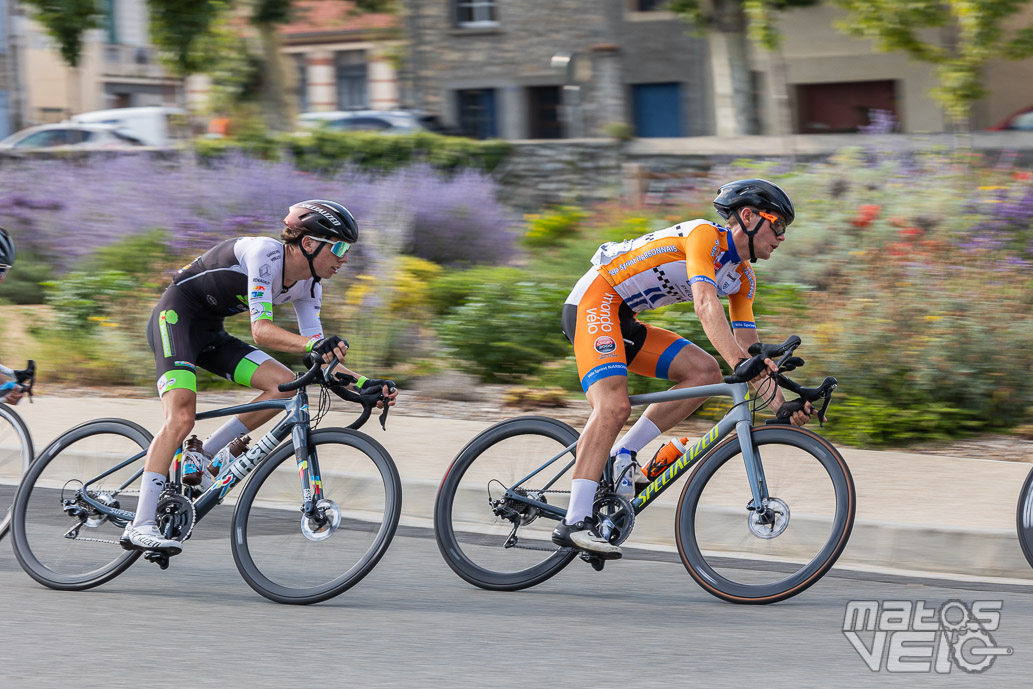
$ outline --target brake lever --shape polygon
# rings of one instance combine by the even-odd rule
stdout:
[[[384,405],[383,410],[379,417],[383,430],[386,430],[386,421],[390,407],[389,400],[382,394],[378,397],[378,401],[383,401]],[[389,394],[394,392],[398,389],[394,387],[389,387]]]

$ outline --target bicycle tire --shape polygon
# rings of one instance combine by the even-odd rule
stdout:
[[[8,405],[0,403],[0,540],[7,534],[12,515],[15,493],[23,475],[28,469],[34,457],[34,450],[30,432],[21,417]]]
[[[117,542],[123,527],[98,516],[95,526],[84,525],[87,538],[106,537],[96,541],[63,538],[63,534],[78,520],[63,513],[60,499],[71,494],[69,486],[90,479],[149,446],[152,438],[148,431],[136,423],[121,419],[100,419],[84,423],[67,431],[52,442],[31,465],[16,494],[11,529],[15,555],[27,574],[43,585],[57,590],[85,590],[107,582],[122,573],[140,557],[141,551],[125,551]],[[128,480],[139,465],[134,463],[99,482],[90,491],[119,497],[118,491],[112,488]],[[75,570],[76,557],[98,554],[84,569]],[[135,499],[131,505],[119,502],[120,509],[135,509]]]
[[[578,555],[574,549],[555,547],[548,538],[557,521],[537,518],[539,524],[536,542],[542,550],[521,550],[502,546],[512,525],[495,517],[489,505],[492,482],[497,481],[506,487],[533,471],[536,465],[577,441],[578,433],[568,425],[549,417],[516,417],[496,424],[476,436],[459,453],[445,474],[435,501],[434,530],[440,552],[451,569],[467,582],[486,590],[515,591],[536,585],[552,577],[569,564]],[[504,558],[519,569],[500,571],[493,563]],[[464,484],[464,479],[476,461],[483,458],[486,469],[476,469]],[[525,563],[516,552],[545,552],[540,561],[534,562],[536,555],[528,555]],[[488,466],[493,456],[498,456],[497,466]],[[534,446],[526,452],[516,451],[526,446]],[[493,562],[489,567],[483,564],[487,559]],[[517,439],[519,446],[506,442]],[[521,457],[530,464],[520,464]]]
[[[695,581],[707,592],[726,601],[739,604],[767,604],[784,600],[803,592],[821,578],[834,564],[846,546],[853,524],[856,505],[856,496],[851,474],[840,453],[822,437],[808,430],[790,426],[765,426],[751,430],[755,449],[775,445],[792,459],[809,457],[818,462],[819,468],[798,463],[822,484],[831,483],[833,506],[829,510],[832,516],[816,518],[806,512],[797,514],[795,532],[787,532],[792,519],[786,510],[785,530],[768,541],[774,543],[790,534],[782,543],[794,548],[794,538],[813,530],[821,540],[823,531],[828,534],[815,553],[804,556],[803,566],[782,579],[757,583],[746,583],[734,580],[715,568],[722,556],[704,554],[699,542],[699,531],[706,540],[715,531],[699,527],[696,516],[705,514],[708,506],[700,507],[702,493],[718,471],[734,458],[742,456],[737,435],[730,437],[703,459],[685,485],[677,506],[676,539],[682,562]],[[792,558],[779,562],[762,562],[738,560],[734,551],[727,567],[749,579],[751,568],[754,572],[794,568]],[[748,523],[750,514],[743,507],[752,499],[743,468],[741,485],[734,486],[735,496],[730,502],[732,519],[744,517]],[[772,499],[780,496],[772,486],[772,473],[777,474],[778,451],[772,451],[762,463]],[[796,494],[806,497],[813,482],[788,480],[787,486],[797,484]],[[743,531],[749,543],[765,540],[756,537],[747,524]],[[829,500],[827,496],[813,502],[828,507]],[[713,554],[715,546],[711,543],[708,548]]]
[[[304,605],[321,602],[341,594],[363,579],[378,563],[391,543],[400,519],[402,494],[400,478],[393,460],[385,448],[369,436],[350,429],[329,428],[310,431],[309,448],[317,453],[323,497],[349,509],[338,512],[342,517],[340,526],[324,540],[312,540],[303,533],[304,518],[298,510],[302,503],[296,459],[280,473],[274,473],[286,460],[294,458],[295,452],[292,442],[282,446],[258,467],[247,482],[234,510],[231,543],[234,560],[241,575],[251,588],[268,599],[279,603]],[[349,565],[334,563],[326,567],[317,567],[314,561],[316,557],[355,561]],[[308,579],[306,583],[284,582],[288,578]],[[368,543],[362,545],[363,534],[370,534]]]
[[[1016,515],[1016,526],[1018,538],[1023,554],[1029,564],[1033,568],[1033,468],[1027,475],[1019,494]]]

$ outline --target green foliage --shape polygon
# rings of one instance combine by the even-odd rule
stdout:
[[[852,445],[864,447],[881,447],[905,445],[919,441],[944,440],[974,434],[983,426],[976,413],[948,404],[925,403],[912,401],[906,406],[900,406],[889,403],[884,399],[872,398],[856,395],[848,397],[837,395],[827,414],[830,422],[820,432],[836,440]]]
[[[371,132],[337,132],[325,129],[273,137],[260,132],[234,138],[196,141],[196,150],[203,159],[213,159],[232,151],[240,151],[251,156],[276,160],[288,154],[300,169],[312,172],[332,174],[348,163],[370,170],[390,171],[423,161],[440,170],[451,171],[468,168],[490,172],[500,164],[513,149],[510,143],[498,140],[482,141],[423,132],[409,134],[387,135]]]
[[[155,263],[167,261],[166,253],[168,233],[164,230],[157,229],[130,236],[121,241],[100,247],[84,261],[82,268],[86,273],[105,270],[123,272],[133,276],[150,277],[154,271]]]
[[[210,37],[216,21],[229,7],[223,0],[147,0],[150,17],[150,39],[168,58],[168,62],[181,76],[205,70],[213,62],[212,52],[202,49],[207,46],[206,38]]]
[[[70,333],[86,334],[103,324],[110,325],[111,317],[119,313],[119,302],[137,293],[137,282],[122,271],[108,270],[100,272],[72,272],[57,281],[46,284],[49,289],[47,300],[56,314],[58,327]]]
[[[434,278],[429,285],[429,303],[435,314],[441,315],[452,309],[460,306],[473,297],[485,286],[498,287],[519,282],[527,277],[527,271],[512,267],[495,267],[483,266],[461,271],[451,271]]]
[[[915,59],[935,65],[939,84],[931,94],[946,107],[956,125],[965,123],[973,104],[988,93],[983,86],[983,70],[990,61],[997,59],[1017,60],[1033,55],[1033,26],[1016,27],[1030,7],[1028,0],[920,0],[904,3],[893,0],[834,0],[835,4],[848,11],[848,17],[837,25],[844,33],[873,40],[878,49],[886,52],[902,50]],[[942,42],[925,40],[929,29],[936,29],[931,35],[941,37],[946,34],[950,38]]]
[[[63,61],[71,67],[78,67],[81,58],[84,32],[101,26],[101,14],[97,0],[22,0],[24,4],[34,7],[36,11],[34,17],[44,27],[46,31],[58,44]]]
[[[588,215],[583,209],[573,206],[560,206],[537,214],[530,214],[524,217],[528,225],[527,231],[523,238],[524,243],[532,248],[553,246],[559,241],[573,235],[578,229],[579,225]]]
[[[569,287],[540,282],[526,274],[521,282],[482,285],[459,306],[451,308],[435,322],[435,327],[443,343],[454,356],[458,366],[488,382],[515,381],[532,373],[545,362],[566,354],[570,348],[559,327],[562,303]]]
[[[19,249],[16,266],[8,272],[0,286],[0,300],[6,303],[19,304],[43,304],[45,296],[45,290],[43,284],[53,278],[54,270],[50,264],[41,260],[29,250]]]

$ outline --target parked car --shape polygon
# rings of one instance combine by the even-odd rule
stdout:
[[[416,111],[396,110],[359,110],[355,111],[303,112],[298,118],[299,126],[303,129],[311,129],[321,127],[337,131],[377,131],[387,133],[409,133],[417,131],[428,131],[436,133],[444,133],[444,129],[435,116]]]
[[[113,149],[143,146],[143,141],[110,125],[86,125],[65,123],[34,126],[17,132],[0,141],[0,150],[11,151],[50,150],[82,150]]]
[[[988,128],[989,131],[1033,131],[1033,106],[1030,106],[1011,115],[992,127]]]
[[[186,129],[187,112],[180,108],[167,106],[137,106],[86,112],[73,115],[70,119],[73,123],[111,125],[123,133],[134,137],[149,146],[163,147],[170,146],[180,139],[189,138]]]

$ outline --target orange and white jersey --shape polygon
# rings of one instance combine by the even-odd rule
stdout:
[[[584,276],[566,301],[577,304],[580,299],[579,288],[583,291],[597,275],[602,275],[627,306],[636,313],[676,303],[692,301],[691,285],[701,280],[715,285],[719,297],[728,297],[732,328],[755,328],[752,304],[756,290],[756,280],[752,268],[739,257],[726,229],[704,220],[692,220],[633,239],[603,244],[592,258],[594,269]]]

